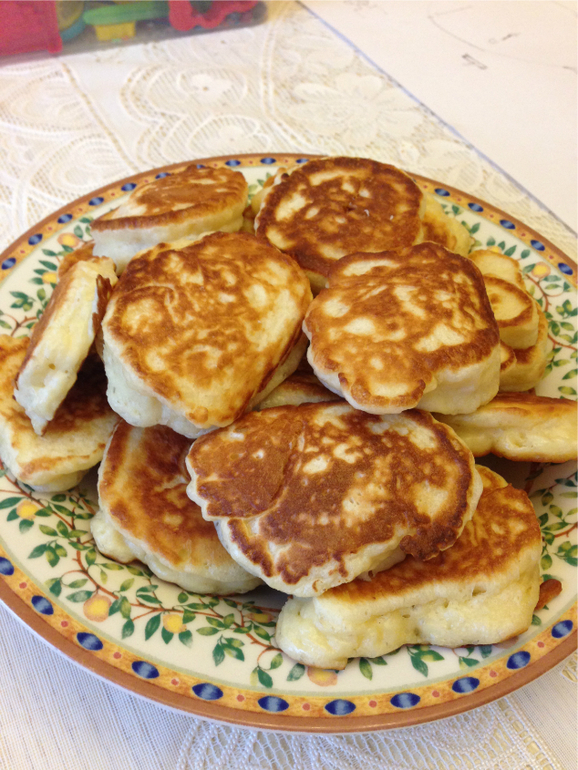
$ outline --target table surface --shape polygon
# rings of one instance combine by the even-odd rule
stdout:
[[[156,166],[205,156],[257,152],[345,154],[372,157],[461,188],[523,220],[576,260],[576,2],[334,2],[269,2],[266,21],[256,26],[56,56],[11,57],[0,61],[0,249],[57,208],[107,183]],[[517,693],[461,716],[417,727],[355,736],[303,736],[261,732],[214,724],[153,704],[87,672],[39,639],[4,607],[0,605],[0,768],[10,770],[101,768],[178,769],[209,768],[361,768],[370,765],[395,770],[419,768],[576,768],[576,654]]]

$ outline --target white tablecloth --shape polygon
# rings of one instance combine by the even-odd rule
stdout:
[[[346,154],[373,157],[458,187],[494,204],[538,230],[575,259],[575,234],[510,176],[411,95],[358,49],[305,7],[295,2],[270,2],[264,25],[80,54],[3,60],[0,67],[0,249],[49,213],[81,195],[130,174],[168,163],[213,155],[266,152]],[[0,606],[0,768],[10,770],[101,768],[150,770],[208,768],[407,768],[568,769],[576,767],[576,655],[513,695],[467,714],[427,725],[366,735],[321,737],[264,733],[205,722],[144,700],[100,679],[71,663]],[[497,14],[507,3],[493,3]]]

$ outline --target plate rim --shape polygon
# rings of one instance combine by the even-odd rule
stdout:
[[[186,712],[201,718],[246,728],[310,734],[333,734],[369,732],[424,724],[470,711],[518,690],[552,669],[576,650],[578,643],[578,631],[576,627],[554,647],[527,667],[514,672],[495,683],[455,699],[418,708],[378,714],[374,716],[349,714],[346,718],[296,716],[266,711],[259,712],[241,709],[173,692],[112,665],[63,635],[37,612],[2,579],[0,583],[0,599],[13,614],[45,642],[84,669],[134,694],[182,713]],[[239,160],[241,168],[278,168],[284,161],[309,160],[324,156],[319,154],[283,153],[252,153],[214,156],[177,162],[139,172],[104,185],[66,204],[42,219],[13,241],[0,255],[0,265],[38,232],[54,222],[53,236],[70,222],[57,223],[58,218],[104,193],[150,176],[173,171],[192,164],[219,165],[233,159]],[[461,196],[499,215],[504,215],[511,223],[524,229],[526,236],[535,236],[552,254],[572,269],[572,275],[563,274],[564,279],[576,285],[576,263],[558,247],[532,228],[491,203],[438,180],[408,172],[418,183],[438,185],[456,199]],[[10,267],[3,269],[0,274],[0,284],[38,244],[30,244]],[[576,613],[578,601],[562,614]],[[36,586],[36,580],[27,575],[28,581]],[[510,233],[521,240],[520,233]],[[44,587],[38,586],[39,592],[44,593]],[[561,273],[556,262],[553,266]]]

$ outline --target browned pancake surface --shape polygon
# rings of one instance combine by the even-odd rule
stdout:
[[[198,506],[187,497],[186,486],[189,480],[184,460],[192,442],[164,425],[143,429],[131,427],[121,419],[111,440],[100,471],[99,494],[101,504],[120,530],[165,561],[174,569],[179,570],[192,564],[201,565],[210,564],[216,569],[230,563],[230,557],[220,544],[213,523],[204,520]]]
[[[355,402],[368,411],[411,408],[417,405],[429,385],[436,382],[436,375],[442,370],[459,372],[469,366],[489,359],[499,342],[498,328],[487,296],[481,273],[471,261],[430,242],[403,249],[373,254],[354,254],[343,258],[330,272],[329,287],[316,297],[309,307],[304,325],[311,341],[310,359],[317,374],[324,380],[337,376],[343,393],[347,392]]]
[[[344,560],[373,544],[388,546],[402,531],[401,550],[424,560],[455,541],[471,504],[474,468],[472,455],[453,433],[434,420],[429,413],[414,410],[401,415],[378,417],[357,411],[343,402],[273,408],[244,416],[233,425],[197,439],[187,458],[189,469],[196,477],[196,493],[203,499],[203,515],[218,520],[237,549],[266,577],[279,576],[288,589],[317,568],[336,560],[345,574]]]
[[[133,191],[130,197],[131,205],[138,207],[139,213],[132,216],[116,216],[114,211],[107,213],[92,223],[92,229],[96,231],[131,229],[177,223],[189,219],[192,213],[198,219],[218,213],[238,204],[246,198],[248,186],[243,174],[225,168],[201,168],[191,165],[184,170],[153,181]]]
[[[334,157],[310,161],[287,177],[270,191],[259,214],[257,232],[279,248],[293,255],[303,268],[326,276],[334,262],[347,254],[360,251],[375,252],[413,244],[421,234],[420,210],[422,205],[422,194],[416,183],[406,174],[393,166],[366,159]]]
[[[164,243],[132,260],[117,284],[104,322],[105,331],[118,350],[124,364],[160,397],[182,408],[186,418],[198,425],[227,424],[244,411],[251,398],[264,386],[279,363],[284,361],[301,333],[301,322],[311,297],[308,282],[294,260],[263,241],[248,234],[216,233],[176,250]]]
[[[410,556],[400,563],[374,576],[371,581],[356,580],[348,584],[335,587],[325,594],[326,599],[334,598],[353,606],[382,597],[394,597],[416,589],[429,588],[437,582],[451,581],[475,588],[476,581],[493,583],[499,580],[504,571],[508,571],[518,560],[523,552],[541,543],[541,532],[534,508],[526,493],[509,485],[496,474],[482,466],[476,466],[482,478],[484,488],[475,513],[454,545],[426,562],[420,561]]]

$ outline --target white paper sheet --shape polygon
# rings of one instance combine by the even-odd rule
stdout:
[[[577,3],[548,0],[472,0],[390,0],[379,2],[359,0],[304,0],[304,5],[352,43],[403,87],[515,180],[575,231],[577,220],[577,132],[576,109]]]

